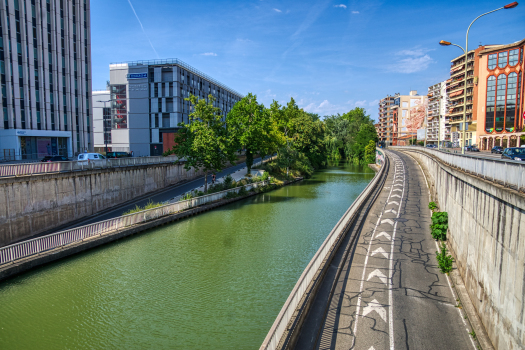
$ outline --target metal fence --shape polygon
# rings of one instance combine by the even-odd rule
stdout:
[[[446,164],[450,166],[485,179],[519,191],[525,191],[525,165],[523,162],[467,156],[430,149],[417,147],[399,147],[390,147],[394,150],[396,149],[420,152],[437,158]]]
[[[334,244],[343,232],[346,225],[356,214],[362,203],[364,203],[378,182],[385,170],[384,165],[368,185],[352,204],[335,226],[316,253],[300,277],[282,308],[259,350],[273,350],[277,348],[282,337],[289,323],[306,291],[316,275],[323,262],[331,251]],[[384,151],[377,149],[378,153],[385,157]]]
[[[152,157],[137,157],[110,159],[104,159],[84,161],[52,162],[40,162],[0,165],[0,177],[27,175],[61,172],[69,172],[96,169],[112,168],[150,164],[173,163],[179,159],[175,156],[170,156],[166,157],[162,156],[154,156]]]
[[[229,192],[238,193],[243,187],[247,190],[267,185],[269,181],[265,180],[240,187],[198,197],[150,209],[79,227],[28,240],[0,248],[0,265],[4,264],[52,249],[60,247],[92,237],[97,235],[101,235],[159,218],[167,215],[183,211],[193,207],[199,206],[225,198]]]

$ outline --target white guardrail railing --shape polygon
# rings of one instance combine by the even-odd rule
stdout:
[[[381,166],[379,171],[361,194],[356,199],[337,223],[304,270],[278,315],[262,344],[259,350],[273,350],[277,348],[282,337],[303,296],[317,273],[323,262],[331,251],[334,244],[342,233],[348,221],[352,219],[362,204],[368,197],[375,187],[385,170],[385,166]],[[378,149],[376,155],[381,154],[383,161],[385,158],[384,151]]]
[[[501,159],[493,159],[486,157],[466,156],[458,154],[454,154],[421,147],[400,146],[390,147],[393,151],[397,149],[401,150],[416,151],[429,154],[439,159],[446,164],[487,180],[501,184],[506,187],[508,187],[525,192],[525,163],[516,161],[509,161]]]
[[[120,230],[136,224],[142,223],[198,206],[225,198],[229,192],[233,192],[238,193],[243,186],[247,190],[261,186],[267,185],[270,181],[266,180],[247,185],[186,200],[122,216],[88,225],[59,232],[13,244],[0,248],[0,265],[7,263],[52,249],[83,240],[98,235]]]
[[[172,163],[178,160],[177,156],[154,156],[150,157],[134,157],[124,158],[77,161],[57,162],[42,162],[24,163],[0,165],[0,177],[27,175],[62,172],[69,172],[96,169],[143,165],[150,164]]]

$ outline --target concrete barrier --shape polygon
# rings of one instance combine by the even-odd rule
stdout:
[[[525,195],[518,191],[451,167],[430,154],[414,150],[403,150],[414,157],[428,172],[431,190],[438,203],[440,211],[448,211],[449,225],[448,244],[455,259],[469,296],[495,348],[499,350],[525,349]]]
[[[152,164],[88,170],[89,171],[43,174],[37,175],[0,178],[0,247],[61,226],[67,223],[83,218],[146,194],[169,186],[196,178],[203,175],[202,171],[191,170],[187,171],[180,165],[172,163]]]

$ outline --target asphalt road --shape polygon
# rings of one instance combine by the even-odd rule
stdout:
[[[333,295],[325,322],[321,329],[315,349],[354,349],[373,350],[400,349],[477,349],[469,334],[470,330],[458,305],[448,277],[439,271],[436,260],[437,245],[430,235],[431,214],[428,208],[429,194],[425,179],[417,163],[410,157],[399,152],[387,151],[391,161],[390,168],[384,187],[368,213],[353,253],[345,263],[338,282],[340,286]]]

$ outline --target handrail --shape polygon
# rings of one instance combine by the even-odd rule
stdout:
[[[303,296],[307,291],[310,284],[313,280],[323,262],[327,257],[331,251],[334,244],[344,232],[347,222],[353,217],[355,213],[361,205],[368,197],[385,171],[385,166],[381,166],[380,171],[376,173],[373,179],[351,205],[332,230],[313,257],[299,278],[280,311],[262,344],[259,350],[272,350],[277,349],[279,343]],[[384,158],[385,156],[383,149],[376,149]]]
[[[522,162],[508,160],[485,158],[451,153],[425,148],[405,146],[395,146],[390,148],[394,150],[398,149],[410,151],[415,151],[429,154],[437,158],[444,163],[450,166],[461,170],[470,174],[478,176],[486,180],[520,191],[525,192],[525,164]]]
[[[42,162],[24,163],[0,165],[0,177],[6,177],[49,173],[81,171],[86,170],[109,168],[114,168],[128,166],[135,166],[149,164],[153,164],[172,163],[178,161],[178,157],[172,156],[165,157],[163,156],[153,156],[151,157],[135,157],[111,159],[88,160],[78,161],[76,160],[64,162]]]
[[[84,240],[84,239],[110,232],[117,231],[130,226],[152,220],[190,208],[198,206],[224,198],[228,193],[233,192],[238,193],[242,187],[247,190],[269,184],[268,180],[257,182],[238,187],[174,203],[167,204],[156,208],[143,210],[139,212],[121,216],[103,221],[74,228],[27,240],[0,248],[0,266],[7,263],[49,250]]]

